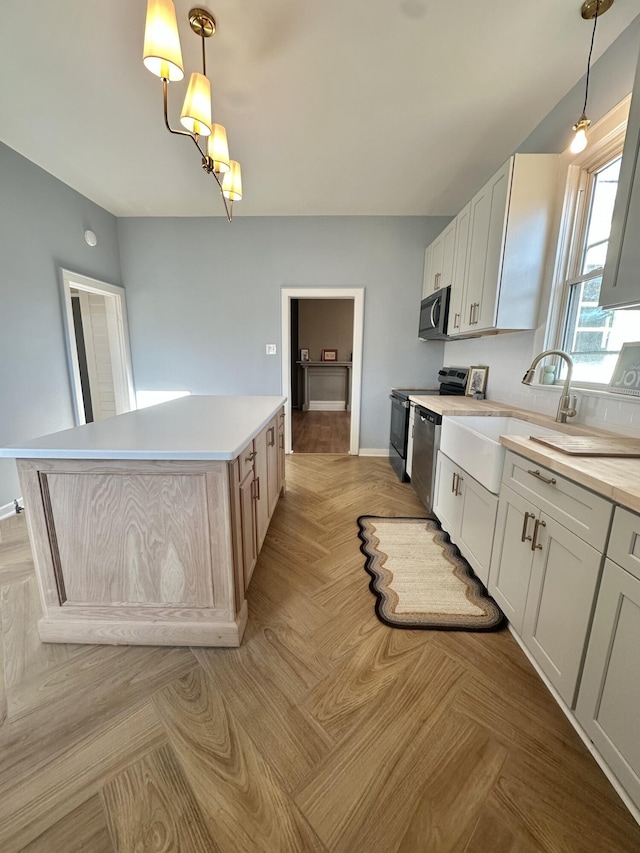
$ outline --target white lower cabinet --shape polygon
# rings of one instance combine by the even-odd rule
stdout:
[[[576,717],[610,768],[635,804],[640,807],[640,517],[617,506],[607,555],[620,559],[621,565],[611,559],[606,559],[576,709]]]
[[[488,580],[498,499],[440,451],[438,456],[434,502],[434,512],[453,543],[457,546],[480,580],[486,585]]]
[[[515,459],[505,466],[499,504],[488,588],[533,657],[568,706],[573,709],[603,559],[602,553],[612,511],[612,505],[578,485],[538,468],[524,469],[530,478],[521,485],[524,496],[504,484],[517,482],[510,472],[524,460]],[[605,523],[599,548],[584,541],[575,531],[584,531],[596,505]],[[567,506],[567,491],[571,487],[571,529],[555,520]],[[558,507],[554,509],[554,490],[557,494]]]

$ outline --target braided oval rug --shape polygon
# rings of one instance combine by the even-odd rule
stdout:
[[[362,516],[357,519],[361,544],[360,549],[366,558],[365,568],[371,577],[369,587],[376,597],[375,611],[379,619],[390,627],[478,631],[495,630],[502,625],[504,617],[497,605],[488,595],[484,587],[434,518],[389,518],[370,516]]]

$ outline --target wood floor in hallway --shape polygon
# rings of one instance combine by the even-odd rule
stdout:
[[[39,605],[23,516],[0,523],[0,611],[3,664],[0,685],[0,851],[36,853],[195,853],[253,851],[341,851],[356,853],[625,853],[640,849],[640,831],[506,629],[490,634],[393,630],[377,621],[357,537],[356,517],[362,514],[408,516],[422,513],[411,486],[399,483],[385,459],[296,454],[287,459],[287,493],[277,508],[249,590],[249,623],[242,647],[233,651],[39,644],[36,629]]]
[[[292,411],[292,450],[296,453],[348,454],[350,445],[350,412]]]

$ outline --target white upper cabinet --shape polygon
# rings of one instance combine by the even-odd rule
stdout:
[[[422,299],[439,289],[451,285],[453,276],[455,239],[456,231],[456,220],[453,220],[441,234],[430,244],[425,253],[425,264]]]
[[[460,333],[461,325],[466,270],[467,252],[469,237],[471,202],[469,202],[457,216],[455,220],[455,231],[452,286],[449,310],[448,335]]]
[[[606,308],[627,307],[640,304],[640,242],[637,237],[640,232],[640,169],[638,163],[640,152],[640,61],[636,75],[624,147],[617,195],[614,210],[611,232],[600,295],[600,306]]]
[[[500,330],[535,329],[545,261],[545,256],[553,218],[553,208],[557,185],[558,155],[517,154],[510,158],[475,196],[459,216],[468,216],[468,237],[463,265],[461,255],[463,241],[458,239],[454,252],[454,282],[448,334],[474,335]]]

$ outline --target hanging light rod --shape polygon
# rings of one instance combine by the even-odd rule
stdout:
[[[588,141],[586,132],[592,123],[587,117],[586,112],[588,99],[592,53],[593,49],[598,18],[602,16],[613,4],[614,0],[584,0],[581,9],[581,18],[594,21],[587,66],[584,103],[581,116],[573,126],[574,137],[570,146],[571,153],[578,154],[586,148]]]
[[[179,121],[185,130],[171,128],[168,117],[168,83],[183,80],[184,71],[175,10],[172,0],[148,0],[143,55],[143,61],[146,68],[162,80],[164,118],[165,126],[170,133],[188,137],[193,141],[200,155],[202,167],[206,173],[214,177],[220,190],[228,221],[232,221],[233,203],[242,199],[241,169],[238,162],[229,158],[226,128],[211,121],[211,86],[206,74],[206,62],[205,39],[210,38],[216,31],[216,21],[208,9],[194,8],[189,11],[189,23],[192,30],[202,40],[202,73],[195,72],[191,74]],[[201,147],[201,138],[207,139],[206,150]]]

